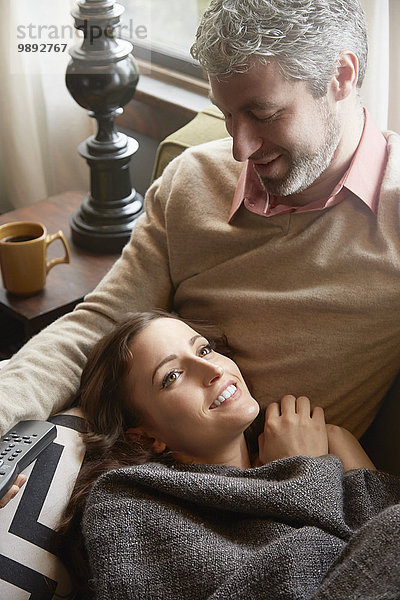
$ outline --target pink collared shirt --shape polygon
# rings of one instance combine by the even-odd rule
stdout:
[[[329,197],[312,202],[304,206],[291,206],[275,203],[273,195],[268,195],[262,186],[251,162],[247,161],[238,180],[228,221],[230,222],[243,202],[246,209],[261,216],[270,217],[279,214],[309,212],[330,207],[344,200],[350,193],[356,196],[361,200],[376,214],[378,206],[380,186],[387,161],[387,146],[386,139],[376,126],[365,108],[365,120],[363,132],[358,146],[348,169],[338,183]]]

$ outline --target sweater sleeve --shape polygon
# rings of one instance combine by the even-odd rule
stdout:
[[[124,249],[121,256],[97,287],[70,313],[57,320],[25,344],[0,373],[0,433],[4,433],[17,422],[24,419],[45,419],[51,414],[68,406],[79,385],[80,375],[88,354],[93,345],[129,312],[148,310],[154,308],[169,309],[172,290],[169,268],[164,212],[175,167],[171,164],[164,176],[153,184],[146,197],[146,213],[138,219],[130,241]]]

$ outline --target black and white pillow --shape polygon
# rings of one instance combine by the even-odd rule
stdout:
[[[55,530],[71,493],[84,457],[84,446],[79,434],[83,429],[84,421],[78,409],[72,409],[48,419],[57,425],[57,437],[25,471],[29,478],[20,493],[4,508],[0,510],[0,600],[57,600],[57,598],[74,598],[75,594],[68,574],[55,552],[57,534]]]

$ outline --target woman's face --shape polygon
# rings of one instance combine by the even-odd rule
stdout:
[[[161,318],[153,321],[137,336],[131,345],[133,356],[132,367],[127,376],[127,384],[130,391],[130,401],[140,410],[143,417],[143,428],[147,434],[166,444],[169,449],[187,456],[210,462],[227,446],[242,437],[243,432],[258,414],[259,406],[250,393],[236,364],[230,359],[214,351],[207,340],[183,322],[170,318]]]

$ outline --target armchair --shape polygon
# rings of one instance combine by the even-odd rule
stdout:
[[[0,599],[5,600],[25,600],[28,596],[33,600],[56,600],[56,597],[75,598],[68,575],[56,554],[54,529],[71,491],[84,457],[84,450],[79,434],[82,430],[83,420],[79,412],[75,409],[50,418],[57,426],[58,436],[53,443],[28,470],[29,478],[22,493],[0,512]],[[369,454],[380,468],[400,473],[400,445],[398,432],[400,420],[400,378],[398,378],[389,393],[375,421],[362,440]],[[159,177],[168,162],[189,146],[227,135],[222,115],[215,107],[209,107],[201,112],[187,125],[165,139],[158,148],[153,171],[153,179]]]

